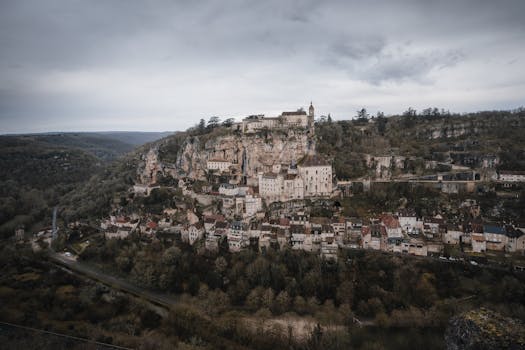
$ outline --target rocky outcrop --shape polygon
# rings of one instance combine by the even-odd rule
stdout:
[[[447,118],[439,120],[431,121],[422,124],[417,128],[416,137],[420,139],[456,138],[466,135],[472,136],[477,135],[488,135],[493,134],[495,130],[501,130],[502,127],[512,127],[521,128],[525,126],[525,120],[511,116],[487,116],[481,120],[470,118]]]
[[[157,183],[159,174],[170,175],[175,178],[186,177],[205,181],[207,173],[207,161],[213,159],[219,159],[231,162],[236,172],[240,177],[243,173],[247,178],[249,185],[257,185],[257,172],[271,172],[274,165],[287,164],[298,161],[308,153],[309,147],[315,150],[315,145],[311,143],[307,130],[297,129],[262,131],[258,133],[240,134],[231,132],[216,134],[207,134],[195,136],[187,136],[177,149],[176,154],[169,154],[169,159],[176,159],[174,164],[162,161],[161,153],[166,157],[166,152],[172,152],[167,148],[168,142],[161,143],[154,146],[142,155],[137,171],[138,184],[149,186]]]
[[[502,315],[493,311],[483,308],[472,310],[452,318],[449,322],[445,335],[445,339],[446,349],[453,350],[462,350],[509,349],[518,350],[525,349],[525,325],[518,320],[502,316]]]
[[[205,142],[197,136],[187,139],[177,157],[177,169],[186,176],[196,179],[204,179],[206,174],[206,164],[209,159],[220,159],[228,161],[238,168],[240,174],[243,170],[248,178],[256,179],[258,171],[269,172],[274,164],[289,164],[293,161],[297,161],[308,153],[308,135],[304,132],[290,130],[286,132],[278,131],[269,131],[264,133],[244,135],[232,134],[211,138]]]
[[[155,147],[150,149],[147,153],[143,155],[138,167],[137,170],[138,183],[145,185],[151,185],[156,184],[157,180],[157,176],[162,170],[162,165],[158,158],[158,149]]]

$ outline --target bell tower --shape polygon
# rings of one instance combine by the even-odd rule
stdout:
[[[308,127],[310,135],[311,136],[313,136],[314,130],[315,129],[314,122],[314,107],[311,101],[309,108],[308,115]]]
[[[308,116],[313,119],[314,117],[314,108],[312,102],[311,102],[309,107],[309,111]]]

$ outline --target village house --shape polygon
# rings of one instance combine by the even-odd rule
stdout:
[[[217,252],[219,251],[219,247],[220,241],[222,237],[220,235],[210,234],[206,234],[205,242],[205,246],[206,250],[213,252]]]
[[[291,239],[291,245],[292,249],[297,250],[305,250],[306,233],[306,229],[304,225],[294,224],[293,223],[290,227]]]
[[[203,226],[206,234],[213,234],[215,230],[215,224],[217,220],[214,217],[210,216],[205,216],[203,222]]]
[[[157,231],[158,225],[154,220],[148,220],[144,223],[141,223],[140,226],[140,232],[146,234],[152,235],[153,234]],[[125,227],[127,226],[123,226],[121,227]]]
[[[483,233],[478,233],[474,232],[472,233],[471,234],[471,239],[472,251],[478,253],[483,253],[487,250],[486,241],[484,236]]]
[[[204,230],[203,226],[199,223],[194,224],[185,226],[181,232],[181,240],[191,245],[193,245],[198,239],[202,238],[204,234]]]
[[[219,185],[219,195],[228,196],[235,196],[239,194],[239,188],[237,185],[226,183],[224,183]]]
[[[332,234],[332,236],[324,236],[321,242],[320,250],[320,254],[322,258],[324,258],[328,260],[337,260],[338,245],[336,241],[335,242],[335,238]]]
[[[298,211],[291,216],[290,220],[290,224],[293,225],[303,225],[307,227],[311,226],[310,225],[310,219],[308,214],[303,211]]]
[[[331,224],[333,230],[336,236],[343,238],[346,232],[346,219],[343,217],[336,217],[332,219]]]
[[[218,251],[220,242],[228,236],[229,230],[229,224],[221,215],[217,215],[205,219],[205,226],[210,227],[206,231],[206,235],[205,246],[207,250],[214,251]],[[211,221],[214,220],[213,226],[211,226]]]
[[[228,241],[229,250],[232,252],[238,252],[242,249],[249,245],[248,227],[246,224],[240,221],[233,221],[231,224],[230,229],[227,235]]]
[[[277,231],[268,223],[266,222],[261,225],[260,230],[259,240],[258,242],[259,246],[259,250],[269,249],[268,248],[273,244],[277,244]]]
[[[395,253],[402,253],[407,254],[409,253],[410,239],[406,238],[398,237],[388,237],[387,240],[387,251]]]
[[[427,248],[427,255],[432,256],[437,256],[442,254],[444,250],[444,246],[442,240],[439,238],[433,238],[431,239],[427,239],[425,243],[425,244]]]
[[[246,194],[242,199],[243,211],[243,217],[247,218],[255,215],[259,212],[262,211],[263,206],[262,205],[262,199],[258,196],[250,194]]]
[[[382,250],[386,250],[387,242],[387,234],[386,229],[383,225],[377,224],[370,224],[372,225],[362,227],[362,236],[363,248],[366,249]]]
[[[444,233],[446,232],[446,226],[445,222],[443,218],[439,216],[431,218],[426,218],[424,219],[423,228],[423,234],[428,238],[441,238]]]
[[[403,237],[402,230],[399,222],[397,218],[390,214],[383,214],[379,217],[381,222],[385,227],[387,234],[388,237]]]
[[[412,209],[403,209],[398,211],[397,216],[400,225],[403,232],[412,235],[418,234],[423,228],[423,222],[417,218],[416,212]]]
[[[506,252],[512,252],[510,253],[517,252],[525,252],[525,233],[520,229],[511,228],[507,228],[506,232],[507,238]]]
[[[361,242],[362,238],[361,233],[362,235],[362,220],[358,218],[345,218],[345,226],[346,230],[344,235],[341,238],[339,242],[341,245],[356,249],[362,246]]]
[[[427,256],[428,254],[428,250],[427,246],[423,240],[418,238],[413,238],[413,236],[410,240],[408,250],[408,254],[418,256]]]
[[[131,234],[132,230],[130,227],[124,227],[110,226],[104,231],[104,235],[106,239],[124,239],[128,237]]]
[[[498,179],[501,181],[508,182],[525,182],[525,172],[521,171],[513,171],[501,170],[498,175]]]
[[[505,247],[507,244],[507,238],[506,230],[504,226],[494,225],[483,225],[483,234],[485,239],[486,245],[486,250],[499,251],[504,251]]]
[[[443,243],[452,245],[456,245],[460,243],[461,238],[463,235],[463,233],[459,226],[455,224],[447,224],[447,231],[443,236]]]

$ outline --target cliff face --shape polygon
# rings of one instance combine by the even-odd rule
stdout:
[[[213,159],[220,159],[231,162],[239,176],[243,174],[243,166],[249,185],[257,185],[257,172],[267,172],[272,171],[272,166],[297,162],[308,153],[309,143],[309,136],[305,130],[291,130],[281,130],[267,131],[251,134],[221,133],[217,135],[209,134],[194,136],[188,136],[183,140],[170,140],[180,142],[174,151],[169,139],[155,145],[142,155],[137,172],[137,179],[140,184],[151,185],[157,182],[158,174],[170,175],[174,177],[188,177],[205,181],[207,169],[207,161]],[[164,158],[172,161],[167,163]]]
[[[433,121],[427,121],[415,129],[416,137],[423,139],[455,138],[466,135],[470,136],[481,135],[490,135],[504,127],[521,128],[525,127],[525,119],[509,116],[488,116],[482,119],[464,118],[451,118]]]
[[[162,172],[162,165],[158,158],[158,149],[155,147],[149,150],[146,154],[142,155],[141,160],[137,169],[137,175],[139,184],[150,185],[157,183],[157,176],[159,172]]]
[[[454,317],[450,320],[445,335],[446,348],[450,350],[458,350],[513,349],[517,350],[521,349],[525,349],[525,325],[519,321],[511,318],[505,317],[493,311],[482,308],[481,309],[473,310]]]
[[[220,159],[228,161],[237,167],[240,175],[244,163],[246,176],[255,180],[258,171],[270,172],[274,164],[289,164],[302,158],[308,152],[308,137],[306,133],[289,130],[288,132],[270,131],[264,133],[241,135],[232,134],[204,140],[196,136],[187,139],[178,154],[176,165],[181,174],[196,179],[205,179],[207,159]]]

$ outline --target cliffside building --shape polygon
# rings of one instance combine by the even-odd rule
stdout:
[[[207,161],[207,170],[216,170],[220,173],[225,172],[223,171],[228,171],[230,166],[232,165],[232,163],[228,161],[220,159],[211,159]]]
[[[332,192],[332,166],[324,159],[318,155],[307,155],[298,163],[298,172],[304,183],[304,197],[309,197],[330,196]]]
[[[308,129],[308,131],[313,132],[314,128],[314,116],[315,110],[311,102],[309,109],[308,114],[301,108],[296,111],[288,111],[282,112],[280,116],[276,117],[266,117],[263,115],[252,115],[242,120],[242,131],[245,133],[254,133],[266,129],[270,130],[275,129],[280,129],[297,128]]]
[[[328,162],[318,155],[306,155],[297,166],[292,162],[288,169],[278,172],[264,173],[260,172],[258,175],[260,196],[268,202],[285,201],[308,198],[309,197],[329,197],[332,193],[332,167]]]

